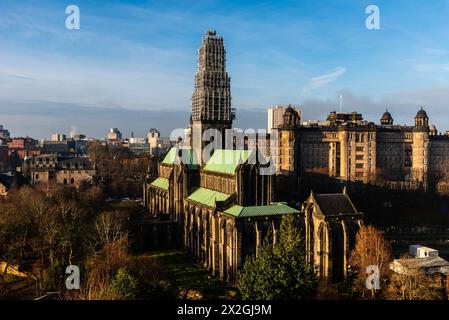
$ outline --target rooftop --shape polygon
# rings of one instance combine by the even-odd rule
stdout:
[[[399,264],[404,268],[409,270],[418,269],[424,269],[423,271],[427,271],[425,269],[434,268],[440,268],[446,270],[449,268],[449,262],[440,257],[436,256],[434,257],[422,258],[400,259],[395,259],[393,264]]]
[[[156,179],[149,185],[157,187],[164,190],[168,190],[169,184],[169,180],[165,178],[160,177]]]
[[[216,207],[216,201],[226,201],[231,195],[219,192],[209,189],[200,187],[196,189],[189,195],[187,199],[191,201],[199,203],[213,208]]]
[[[258,217],[269,216],[282,215],[292,213],[299,213],[299,211],[290,207],[285,204],[281,203],[271,203],[273,204],[262,206],[246,206],[244,207],[237,205],[232,206],[224,211],[224,213],[231,215],[235,217],[242,218]]]
[[[195,153],[192,149],[188,148],[182,148],[172,147],[168,152],[162,162],[164,164],[172,165],[177,163],[178,161],[183,163],[186,164],[189,169],[198,169],[199,165],[198,164],[197,158]]]
[[[230,174],[235,174],[235,171],[240,164],[247,162],[253,152],[249,150],[230,150],[221,149],[215,150],[209,161],[205,164],[204,170],[221,173]]]
[[[319,194],[313,195],[321,211],[324,215],[328,215],[351,214],[357,214],[358,212],[352,203],[347,194],[341,193],[343,194]]]

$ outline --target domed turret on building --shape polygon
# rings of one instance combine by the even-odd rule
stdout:
[[[388,108],[385,113],[382,116],[380,121],[381,125],[393,125],[394,119],[393,121],[392,115],[388,112]]]
[[[431,124],[429,127],[429,134],[432,136],[436,136],[438,135],[438,131],[435,125]]]
[[[418,127],[428,127],[428,121],[429,119],[425,110],[424,110],[422,106],[421,109],[420,109],[415,117],[415,126]]]
[[[421,108],[418,112],[416,117],[427,117],[427,113],[426,112],[423,108],[422,106]]]
[[[285,112],[283,116],[284,120],[284,125],[292,127],[301,125],[300,124],[300,117],[297,111],[290,106],[292,105],[289,105]]]

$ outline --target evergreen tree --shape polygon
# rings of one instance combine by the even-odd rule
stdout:
[[[279,236],[275,245],[273,245],[273,237],[270,232],[266,237],[261,252],[257,257],[250,257],[246,260],[242,270],[239,275],[238,287],[242,295],[243,299],[268,300],[295,299],[300,299],[311,296],[315,291],[317,284],[316,278],[312,266],[306,263],[305,254],[305,244],[301,229],[296,226],[296,215],[290,214],[283,217],[280,229]]]
[[[138,295],[138,291],[139,281],[130,274],[126,268],[120,268],[117,273],[115,277],[112,281],[112,289],[119,299],[128,300],[135,300]]]

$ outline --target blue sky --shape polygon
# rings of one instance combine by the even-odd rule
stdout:
[[[164,133],[187,123],[196,65],[196,51],[206,30],[211,27],[224,37],[234,106],[241,121],[236,124],[241,127],[266,127],[265,109],[270,105],[291,103],[303,106],[305,119],[323,119],[330,110],[338,107],[338,95],[343,94],[343,110],[363,112],[366,118],[377,122],[387,107],[398,123],[412,123],[414,115],[422,104],[426,107],[433,123],[441,130],[449,130],[449,0],[399,0],[377,1],[350,0],[302,1],[123,1],[0,0],[0,122],[15,135],[30,135],[40,138],[48,137],[51,131],[68,132],[72,129],[97,137],[105,136],[109,127],[119,127],[126,136],[132,131],[143,136],[150,127],[160,127]],[[69,31],[65,27],[65,7],[71,4],[78,5],[81,15],[81,29]],[[381,30],[365,29],[365,9],[370,3],[380,7]]]

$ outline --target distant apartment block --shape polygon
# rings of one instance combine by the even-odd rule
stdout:
[[[9,148],[9,156],[17,155],[20,160],[22,160],[27,157],[30,157],[34,155],[40,155],[41,151],[38,145],[38,141],[29,137],[18,137],[10,139],[7,143]]]
[[[50,154],[54,153],[60,155],[82,155],[86,153],[87,145],[87,140],[85,135],[79,134],[74,134],[71,138],[67,138],[66,134],[56,133],[52,133],[50,140],[46,140],[42,141],[42,148],[43,154]]]
[[[284,124],[284,117],[283,119],[284,114],[288,107],[290,107],[296,111],[298,114],[300,118],[301,116],[301,111],[299,107],[297,106],[293,106],[290,105],[286,106],[277,106],[268,108],[268,125],[267,129],[269,134],[271,134],[272,130],[278,128],[279,126]]]
[[[65,134],[57,133],[52,133],[51,137],[51,141],[66,141],[67,139],[66,135]]]
[[[119,130],[118,128],[111,128],[108,133],[108,137],[107,137],[109,141],[118,141],[122,140],[122,134]]]
[[[42,143],[42,149],[44,154],[49,154],[53,153],[60,154],[68,154],[69,152],[69,144],[67,140],[63,141],[45,140]]]
[[[127,146],[131,152],[132,151],[134,154],[138,155],[151,152],[150,151],[150,150],[147,138],[139,137],[134,137],[132,133],[132,137],[127,140]]]
[[[3,125],[0,125],[0,138],[10,138],[10,132],[8,130],[4,129]]]
[[[159,153],[159,142],[160,134],[158,130],[154,128],[151,128],[148,133],[148,141],[150,152],[151,155]]]
[[[130,137],[128,141],[129,143],[130,144],[147,144],[148,142],[147,138],[137,137],[131,137],[131,139]]]

